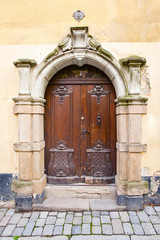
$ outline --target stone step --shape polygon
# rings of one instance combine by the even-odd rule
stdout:
[[[69,198],[88,199],[115,199],[116,195],[116,189],[114,184],[108,185],[93,185],[81,184],[63,185],[50,185],[48,184],[45,189],[45,194],[46,198]]]
[[[34,204],[33,206],[33,210],[44,211],[90,211],[88,210],[97,211],[111,211],[126,210],[126,207],[124,206],[118,206],[116,200],[114,199],[87,199],[69,198],[46,198],[42,204]]]

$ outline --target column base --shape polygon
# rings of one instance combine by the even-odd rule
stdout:
[[[33,197],[33,203],[36,204],[40,204],[44,201],[45,197],[45,189],[41,194],[37,194],[34,196]]]
[[[142,210],[143,208],[143,197],[141,196],[130,196],[122,194],[122,195],[117,193],[117,204],[121,206],[126,206],[127,208],[127,210]]]
[[[32,196],[21,196],[17,195],[15,198],[15,212],[31,211],[32,211]]]

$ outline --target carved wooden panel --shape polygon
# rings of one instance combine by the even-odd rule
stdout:
[[[110,157],[110,154],[111,150],[110,149],[106,149],[102,146],[104,145],[98,141],[97,141],[92,149],[87,149],[86,151],[86,155],[87,161],[86,159],[85,174],[88,176],[98,177],[102,177],[111,176],[112,174],[112,165]]]
[[[59,177],[75,176],[75,166],[73,158],[74,153],[74,149],[70,149],[66,147],[66,143],[61,140],[57,145],[57,148],[52,148],[50,149],[50,153],[49,166],[48,164],[49,172],[48,170],[49,175]]]

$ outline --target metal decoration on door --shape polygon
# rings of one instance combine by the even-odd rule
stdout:
[[[112,174],[112,164],[110,158],[110,154],[111,150],[109,149],[105,149],[100,141],[97,141],[92,149],[87,149],[86,152],[87,158],[86,163],[85,174],[88,176],[98,177],[102,177],[111,176]]]
[[[96,85],[92,90],[92,91],[87,92],[91,95],[96,95],[97,97],[97,103],[100,104],[100,96],[102,95],[106,95],[107,93],[107,91],[100,85]]]
[[[57,147],[56,148],[52,148],[49,150],[50,154],[49,165],[49,175],[55,176],[57,177],[61,177],[74,176],[75,174],[75,164],[73,158],[74,153],[74,149],[70,149],[66,147],[66,143],[65,142],[61,140],[61,141],[57,143]]]
[[[72,93],[72,92],[68,90],[66,86],[60,85],[60,87],[59,85],[57,89],[53,91],[54,95],[58,95],[60,98],[60,102],[62,106],[64,100],[64,96],[66,96]]]

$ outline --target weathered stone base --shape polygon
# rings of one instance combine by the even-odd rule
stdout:
[[[18,212],[28,211],[32,211],[32,196],[16,196],[15,199],[15,211]]]
[[[45,190],[40,194],[38,194],[34,196],[33,201],[35,204],[40,204],[44,201],[45,197]]]
[[[117,204],[121,206],[126,206],[127,208],[127,210],[142,210],[143,208],[143,197],[141,196],[133,196],[121,195],[117,194]]]
[[[16,194],[11,190],[12,180],[12,174],[7,174],[8,173],[4,174],[0,174],[0,201],[9,201],[14,199]]]

